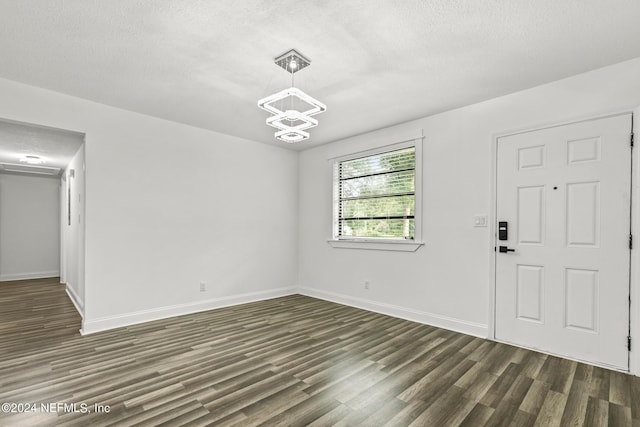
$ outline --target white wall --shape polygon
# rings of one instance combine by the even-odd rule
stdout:
[[[74,156],[64,172],[64,179],[62,180],[63,192],[61,199],[62,208],[61,229],[61,238],[64,247],[62,256],[64,276],[63,280],[67,285],[67,292],[84,318],[85,284],[85,216],[84,207],[85,193],[84,189],[85,177],[84,144]]]
[[[0,78],[0,118],[77,131],[85,134],[86,193],[85,206],[85,256],[84,333],[162,317],[294,292],[297,278],[297,153],[284,149],[170,122],[6,80]],[[206,281],[208,292],[199,292],[200,281]]]
[[[503,97],[302,152],[300,156],[300,227],[299,238],[300,258],[299,283],[304,293],[393,314],[481,336],[490,336],[493,245],[490,228],[473,228],[473,215],[492,213],[493,147],[495,134],[630,109],[640,105],[640,58]],[[332,172],[329,158],[352,151],[359,151],[413,132],[420,128],[424,129],[423,210],[423,236],[426,244],[415,253],[337,249],[328,245],[326,240],[331,237],[332,193]],[[370,281],[370,290],[365,290],[362,283],[365,279]]]
[[[28,279],[32,278],[55,277],[59,275],[59,182],[56,178],[11,174],[0,174],[0,281]]]
[[[484,336],[490,333],[492,239],[490,228],[473,228],[473,215],[491,213],[492,147],[495,134],[640,106],[640,58],[518,93],[299,153],[146,116],[2,79],[0,79],[0,118],[85,132],[86,191],[85,210],[85,332],[292,292],[298,282],[304,292]],[[365,148],[396,134],[412,133],[417,128],[425,129],[423,186],[425,246],[414,253],[367,251],[331,248],[325,240],[331,236],[331,164],[326,158]],[[208,292],[199,292],[199,281],[206,281]],[[365,292],[361,283],[369,279],[371,289]]]

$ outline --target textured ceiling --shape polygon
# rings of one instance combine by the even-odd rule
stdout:
[[[290,148],[300,149],[502,95],[640,56],[640,1],[634,0],[293,0],[108,0],[0,0],[0,76],[107,104],[258,141],[285,146],[273,139],[273,129],[263,124],[268,114],[256,107],[256,100],[288,86],[290,76],[271,62],[274,57],[294,47],[312,60],[312,66],[296,74],[296,86],[328,105],[328,112],[316,116],[321,125],[311,130],[311,139]]]
[[[35,155],[41,158],[46,162],[40,166],[64,169],[70,162],[84,141],[84,136],[77,133],[44,127],[27,125],[13,122],[0,121],[0,163],[20,164],[24,167],[30,167],[19,160],[26,155]]]

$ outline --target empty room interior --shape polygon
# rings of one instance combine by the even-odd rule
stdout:
[[[634,140],[640,121],[640,2],[628,0],[512,0],[303,1],[71,0],[0,0],[0,425],[15,426],[209,426],[433,426],[536,425],[640,426],[640,242],[640,163]]]

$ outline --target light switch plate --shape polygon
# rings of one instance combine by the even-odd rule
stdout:
[[[488,223],[488,219],[487,215],[477,215],[475,216],[474,217],[474,227],[487,227]]]

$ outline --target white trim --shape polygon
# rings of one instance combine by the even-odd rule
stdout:
[[[300,294],[374,312],[419,323],[425,324],[457,332],[482,338],[486,338],[488,331],[487,325],[463,320],[403,307],[336,293],[306,287],[302,287],[297,289]]]
[[[494,341],[506,344],[512,346],[529,350],[536,352],[558,357],[564,359],[575,361],[577,362],[600,367],[607,369],[616,371],[629,374],[629,371],[620,368],[612,365],[607,365],[607,364],[584,360],[581,359],[544,350],[538,348],[525,346],[517,343],[513,343],[506,340],[495,339]]]
[[[424,244],[422,240],[423,194],[422,186],[423,180],[422,170],[424,161],[423,156],[423,145],[424,135],[416,138],[405,140],[366,150],[355,152],[339,157],[329,159],[333,164],[332,184],[333,198],[331,217],[332,217],[332,232],[333,238],[327,240],[332,247],[337,248],[401,251],[415,251]],[[366,238],[338,237],[337,210],[338,197],[337,176],[337,164],[341,162],[403,149],[414,148],[415,156],[415,165],[414,172],[415,176],[414,201],[414,241],[408,241],[401,239]]]
[[[39,279],[46,278],[59,277],[59,270],[52,270],[50,271],[34,272],[26,273],[10,274],[0,275],[0,282],[5,281],[27,280],[32,279]]]
[[[67,283],[66,286],[66,292],[76,309],[82,318],[84,319],[84,306],[82,302],[73,288]]]
[[[66,245],[65,247],[66,239],[65,227],[66,211],[65,197],[66,191],[66,174],[62,172],[59,183],[59,196],[58,194],[60,212],[59,213],[59,222],[58,226],[60,250],[59,248],[60,280],[61,283],[66,283],[67,279],[66,274]]]
[[[377,250],[390,251],[395,251],[414,252],[425,243],[411,240],[390,240],[380,239],[376,240],[370,239],[328,239],[327,241],[333,248],[352,249]]]
[[[419,139],[415,140],[415,167],[414,174],[415,178],[414,187],[414,239],[422,245],[423,237],[423,220],[424,212],[423,207],[424,203],[423,182],[424,154],[423,144],[424,142],[424,135]],[[420,133],[424,134],[423,128]],[[414,249],[417,250],[418,246]]]
[[[418,142],[422,142],[426,136],[423,135],[419,135],[408,139],[402,138],[398,139],[393,142],[388,142],[384,145],[366,149],[351,152],[337,156],[328,158],[327,161],[334,163],[339,162],[346,161],[388,152],[405,148],[409,148],[415,146]]]
[[[634,107],[626,107],[628,108],[616,109],[604,112],[601,114],[581,116],[557,121],[547,121],[529,126],[520,127],[509,130],[493,133],[494,144],[497,143],[497,139],[499,138],[537,131],[557,127],[584,122],[604,119],[634,113]]]
[[[340,140],[338,144],[332,144],[329,150],[327,161],[333,162],[342,158],[365,153],[377,149],[384,151],[387,147],[424,138],[424,132],[422,127],[413,125],[408,126],[405,124],[376,130],[363,134]]]
[[[264,291],[241,294],[225,297],[210,299],[209,300],[175,305],[105,317],[87,320],[83,320],[81,334],[85,335],[116,328],[183,315],[189,314],[258,301],[266,300],[294,294],[296,294],[296,288],[281,288]]]
[[[635,146],[632,152],[632,166],[633,170],[632,181],[632,206],[631,229],[635,240],[634,244],[635,248],[631,251],[631,273],[630,278],[631,282],[630,287],[631,296],[630,313],[630,323],[632,343],[629,360],[629,369],[630,373],[640,377],[640,350],[639,346],[640,340],[640,250],[638,236],[640,236],[639,222],[638,220],[640,213],[640,148],[638,143],[640,132],[640,107],[633,110],[633,114],[635,142]]]
[[[497,151],[498,135],[493,135],[491,151],[491,170],[490,181],[491,179],[490,192],[489,233],[489,245],[488,249],[490,254],[489,261],[490,262],[489,269],[489,302],[488,307],[489,311],[488,316],[488,338],[495,341],[495,331],[496,327],[495,323],[496,307],[495,301],[496,299],[496,270],[497,256],[496,252],[497,238],[496,232],[497,214]]]

